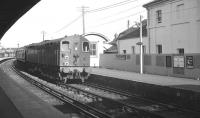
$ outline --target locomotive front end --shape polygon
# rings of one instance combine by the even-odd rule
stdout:
[[[60,48],[60,73],[59,75],[61,79],[62,80],[66,83],[70,83],[83,82],[87,79],[90,74],[90,56],[89,45],[89,41],[83,37],[76,35],[74,36],[72,36],[64,38],[60,43],[61,43]]]

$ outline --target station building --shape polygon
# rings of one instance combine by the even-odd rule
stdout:
[[[147,20],[148,28],[148,36],[150,53],[155,54],[172,54],[196,53],[200,53],[200,45],[199,47],[200,41],[200,1],[198,0],[155,0],[149,3],[148,3],[143,6],[147,9],[147,16],[148,22]]]
[[[147,24],[143,26],[143,48],[144,52],[143,61],[144,65],[143,66],[144,73],[154,74],[159,75],[181,77],[197,79],[199,80],[200,76],[200,19],[200,0],[155,0],[151,2],[144,5],[147,10]],[[117,47],[117,54],[106,54],[101,55],[100,62],[100,67],[119,70],[135,72],[140,72],[140,49],[139,51],[140,46],[136,43],[140,41],[139,34],[139,28],[132,27],[132,28],[126,30],[119,34],[119,35],[114,41]]]

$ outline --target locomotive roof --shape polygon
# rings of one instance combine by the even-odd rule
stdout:
[[[74,35],[72,36],[67,36],[60,38],[52,40],[47,40],[37,43],[33,43],[29,45],[25,46],[26,47],[32,47],[39,46],[51,43],[55,43],[58,42],[58,44],[61,40],[68,39],[70,40],[71,39],[74,37],[82,37],[84,40],[85,38],[80,35]]]

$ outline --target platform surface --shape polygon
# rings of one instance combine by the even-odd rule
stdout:
[[[91,74],[93,74],[105,76],[117,78],[122,79],[134,81],[139,82],[151,84],[165,86],[169,86],[182,89],[195,91],[196,92],[200,92],[200,80],[189,79],[185,78],[172,77],[168,76],[164,76],[148,74],[142,74],[133,72],[129,72],[125,71],[116,70],[101,68],[92,68]]]
[[[66,118],[66,116],[61,112],[57,110],[57,109],[50,105],[45,102],[32,93],[27,90],[18,84],[13,80],[6,74],[3,72],[1,68],[0,69],[0,118]]]

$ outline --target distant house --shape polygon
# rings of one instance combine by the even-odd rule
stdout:
[[[140,52],[140,46],[136,44],[139,42],[140,42],[140,28],[138,27],[132,27],[128,29],[119,34],[119,36],[115,39],[116,41],[118,52],[120,54],[139,54]],[[143,52],[145,53],[149,53],[149,44],[147,36],[147,20],[145,20],[141,23],[143,24],[142,29],[143,45]]]
[[[147,14],[148,16],[148,24],[148,33],[149,35],[148,39],[150,44],[150,53],[154,53],[158,54],[162,53],[167,54],[174,53],[178,54],[191,53],[200,53],[200,45],[199,47],[200,41],[200,0],[155,0],[151,2],[144,5],[148,12]]]
[[[118,53],[117,42],[117,37],[115,37],[115,39],[107,44],[110,44],[112,46],[110,47],[104,51],[104,54],[117,54]]]
[[[1,48],[0,51],[0,58],[5,57],[14,57],[15,56],[15,52],[16,48]]]

